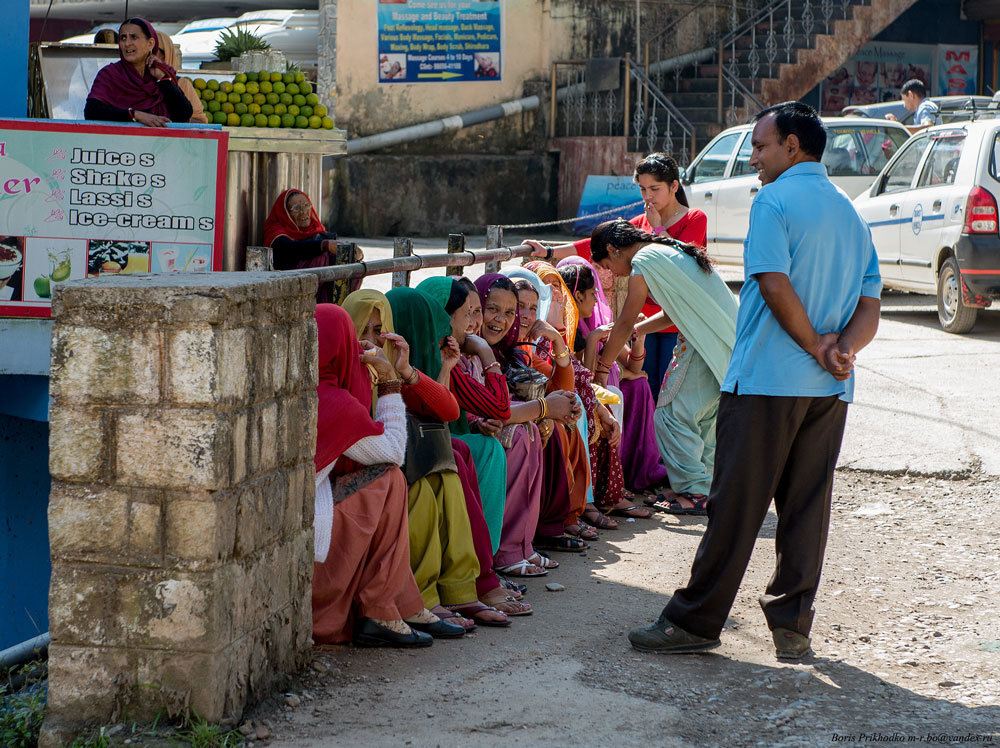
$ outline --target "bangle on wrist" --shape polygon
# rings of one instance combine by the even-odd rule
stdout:
[[[547,414],[547,404],[544,398],[539,398],[535,401],[540,405],[540,412],[536,420],[540,420],[545,418]]]
[[[136,121],[135,114],[135,109],[130,107],[127,111],[130,117],[130,118],[133,122]]]
[[[411,386],[416,384],[419,380],[419,371],[415,367],[411,367],[412,371],[411,375],[403,380],[406,384]]]
[[[500,363],[498,361],[494,361],[488,365],[484,369],[484,374],[490,371],[491,368],[496,367],[498,373],[500,373],[502,370]]]
[[[568,347],[564,347],[563,351],[558,354],[554,354],[553,359],[559,360],[565,358],[569,356],[569,351]]]
[[[546,253],[545,260],[548,261],[552,259],[554,255],[554,248],[550,245],[546,245]]]
[[[646,353],[645,350],[641,356],[637,356],[630,352],[629,355],[629,359],[634,361],[638,361],[642,360],[646,357]]]
[[[596,361],[596,367],[604,370],[602,371],[610,372],[611,366],[607,364],[600,360]]]

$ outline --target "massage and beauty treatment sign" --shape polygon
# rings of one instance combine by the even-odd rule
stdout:
[[[501,80],[502,10],[503,0],[378,0],[378,29],[379,83],[497,81]]]
[[[61,282],[116,273],[204,272],[221,269],[228,134],[220,130],[193,128],[155,128],[47,121],[0,120],[0,317],[49,317],[53,287]]]

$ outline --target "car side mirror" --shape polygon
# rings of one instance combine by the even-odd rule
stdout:
[[[692,179],[689,177],[688,170],[683,167],[679,169],[679,177],[682,184],[688,185],[692,183]],[[691,176],[693,177],[693,171]]]

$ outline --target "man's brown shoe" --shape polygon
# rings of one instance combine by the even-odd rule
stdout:
[[[647,626],[634,628],[628,633],[628,638],[633,647],[639,651],[668,654],[692,653],[705,651],[718,647],[721,643],[719,639],[707,639],[688,632],[675,625],[668,620],[661,616],[656,622]]]
[[[800,660],[811,653],[810,638],[800,633],[783,628],[774,628],[772,634],[777,659]]]

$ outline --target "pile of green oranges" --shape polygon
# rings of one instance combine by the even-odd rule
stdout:
[[[327,112],[327,108],[320,103],[312,85],[301,72],[262,72],[237,73],[233,82],[197,78],[191,81],[203,101],[205,110],[210,122],[227,126],[285,128],[333,129],[334,122]]]

